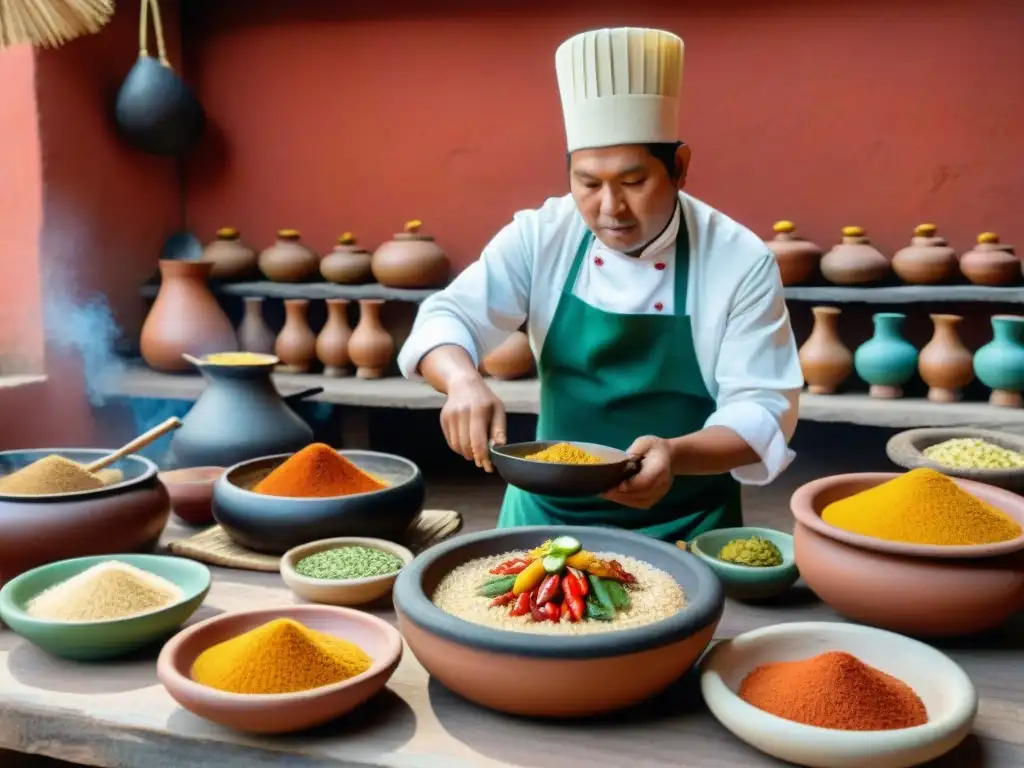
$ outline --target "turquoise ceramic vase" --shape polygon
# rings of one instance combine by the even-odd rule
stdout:
[[[873,337],[858,348],[854,356],[854,364],[857,374],[870,385],[870,396],[880,398],[897,398],[902,396],[902,385],[910,379],[917,367],[918,351],[901,335],[901,328],[906,316],[901,313],[876,313],[873,318],[875,332]]]
[[[1000,315],[991,317],[994,339],[976,352],[974,360],[974,370],[978,379],[992,390],[989,402],[993,405],[1019,408],[1024,407],[1024,399],[1020,393],[1024,388],[1024,316]]]

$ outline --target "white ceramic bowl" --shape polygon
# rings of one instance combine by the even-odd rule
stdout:
[[[714,647],[701,663],[701,691],[712,714],[739,739],[776,758],[812,768],[908,768],[936,758],[956,747],[969,733],[978,708],[978,695],[969,677],[953,660],[926,644],[890,632],[854,624],[822,622],[784,623],[748,632]],[[798,660],[835,650],[848,652],[868,664],[899,679],[914,689],[925,705],[930,722],[917,727],[887,731],[844,731],[808,726],[771,715],[741,700],[737,693],[744,678],[756,667],[769,662]]]
[[[386,575],[356,579],[335,580],[310,578],[299,574],[294,568],[304,558],[322,551],[343,547],[358,546],[377,549],[397,557],[406,565],[412,561],[414,556],[410,550],[393,542],[375,538],[341,537],[316,541],[292,548],[281,557],[280,572],[285,583],[296,595],[310,602],[339,606],[363,605],[384,597],[390,593],[400,569]]]

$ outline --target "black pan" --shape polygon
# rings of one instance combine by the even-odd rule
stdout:
[[[640,460],[631,458],[622,450],[591,443],[552,440],[526,442],[498,446],[492,445],[490,451],[491,460],[498,473],[507,483],[530,493],[560,497],[584,497],[598,495],[614,488],[621,482],[639,471]],[[570,444],[602,459],[600,464],[565,464],[530,460],[524,457],[560,443]]]

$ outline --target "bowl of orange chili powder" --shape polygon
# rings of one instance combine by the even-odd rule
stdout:
[[[318,540],[352,536],[400,540],[423,507],[425,488],[422,473],[412,461],[396,455],[362,450],[336,450],[322,443],[314,443],[296,453],[271,456],[245,461],[227,469],[213,486],[213,516],[232,539],[247,549],[270,554],[282,554],[297,546]]]

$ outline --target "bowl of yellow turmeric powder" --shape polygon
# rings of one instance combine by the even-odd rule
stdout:
[[[972,634],[996,627],[1024,606],[1024,498],[994,486],[948,476],[926,467],[903,473],[861,473],[830,476],[807,483],[794,493],[790,506],[795,519],[794,553],[799,571],[810,588],[838,612],[854,620],[917,636],[950,636]]]
[[[1024,494],[1024,437],[1006,432],[965,428],[920,428],[897,433],[887,442],[886,452],[892,462],[906,469],[929,467],[950,476],[974,480]]]
[[[492,445],[490,451],[492,462],[497,472],[508,484],[531,493],[563,497],[582,497],[598,495],[610,490],[639,470],[639,461],[621,450],[593,443],[552,441],[533,441],[504,445]]]

